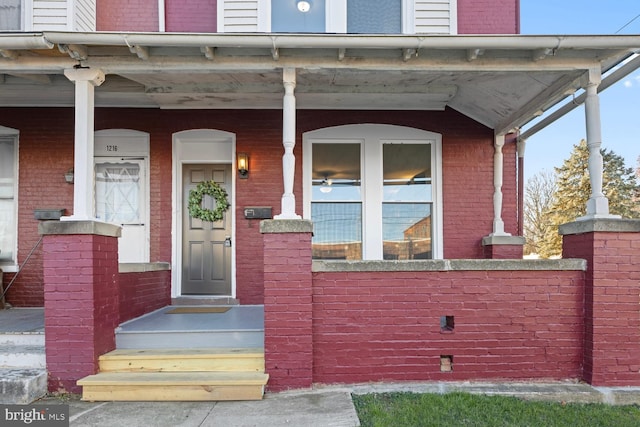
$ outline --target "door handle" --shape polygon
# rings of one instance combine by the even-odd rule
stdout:
[[[231,247],[232,245],[231,238],[230,236],[226,236],[225,238],[224,245],[226,247]]]

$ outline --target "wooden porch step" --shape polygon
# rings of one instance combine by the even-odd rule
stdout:
[[[126,372],[103,372],[80,379],[77,384],[83,387],[83,400],[88,401],[209,401],[258,400],[262,399],[264,388],[268,380],[268,375],[260,372],[146,372],[142,373]]]
[[[263,348],[217,349],[213,348],[205,349],[176,349],[118,349],[99,357],[100,372],[196,372],[205,371],[228,372],[264,372],[265,366]]]

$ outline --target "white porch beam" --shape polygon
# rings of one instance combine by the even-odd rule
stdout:
[[[293,192],[295,173],[295,158],[293,151],[295,146],[296,124],[296,100],[294,94],[296,83],[296,70],[293,68],[285,68],[283,71],[283,82],[285,90],[285,94],[283,100],[283,143],[285,152],[283,156],[283,169],[284,191],[281,202],[281,214],[275,216],[274,219],[300,219],[301,217],[295,213],[295,196]]]
[[[101,85],[105,79],[104,73],[100,70],[84,68],[65,69],[64,75],[71,81],[75,83],[75,123],[74,146],[74,206],[73,215],[63,218],[69,220],[94,220],[94,170],[93,166],[94,160],[94,88]]]
[[[603,187],[603,158],[600,151],[602,143],[601,130],[600,107],[598,91],[598,87],[601,82],[601,74],[599,68],[594,68],[589,70],[586,76],[586,87],[585,110],[587,144],[589,152],[588,167],[589,176],[591,187],[591,196],[587,203],[585,216],[577,219],[584,220],[599,218],[605,218],[620,217],[609,215],[609,209],[608,200],[602,191]]]
[[[24,79],[33,82],[41,84],[51,84],[52,81],[50,76],[47,74],[17,74],[7,73],[7,75],[10,75],[14,77]]]
[[[518,59],[491,58],[483,57],[475,61],[471,61],[447,58],[431,58],[424,56],[413,56],[410,61],[398,61],[397,57],[359,58],[346,56],[336,62],[336,56],[301,57],[281,56],[279,50],[265,50],[263,56],[224,56],[218,52],[215,63],[202,56],[179,57],[161,56],[152,56],[143,62],[135,58],[125,56],[113,57],[90,56],[82,65],[101,68],[110,73],[119,73],[182,72],[205,73],[212,72],[237,71],[240,67],[244,71],[261,71],[278,70],[284,68],[325,68],[350,70],[355,67],[368,71],[417,71],[433,73],[446,72],[517,72],[554,71],[571,72],[590,69],[597,63],[590,59],[561,58],[551,57],[545,61],[545,68],[541,69],[540,64],[530,60]],[[21,65],[34,66],[29,61],[18,62],[14,67]]]
[[[503,183],[503,155],[502,150],[505,143],[505,134],[495,135],[494,144],[494,187],[493,206],[494,210],[493,231],[490,236],[511,236],[511,234],[504,232],[504,223],[501,216],[503,201],[502,187]]]

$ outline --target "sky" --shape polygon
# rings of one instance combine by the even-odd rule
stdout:
[[[640,0],[520,0],[521,35],[549,34],[554,35],[595,34],[640,35]],[[624,157],[627,166],[635,169],[640,152],[640,70],[637,70],[606,90],[600,93],[600,99],[602,134],[602,147]],[[558,167],[570,156],[573,146],[586,137],[584,107],[580,106],[554,123],[530,137],[527,141],[525,155],[525,180],[544,169],[552,171],[554,167]]]

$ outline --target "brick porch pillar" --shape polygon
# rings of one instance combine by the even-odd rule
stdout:
[[[120,226],[91,221],[50,221],[39,223],[39,231],[43,236],[43,252],[46,362],[49,377],[48,382],[49,391],[78,393],[82,389],[76,385],[76,380],[98,372],[98,357],[115,348],[114,330],[119,322],[118,243],[117,239],[120,235]]]
[[[267,388],[272,391],[311,387],[313,380],[312,292],[312,257],[311,240],[313,227],[311,222],[306,220],[266,220],[261,222],[261,231],[264,243],[264,300],[265,322],[265,355],[266,371],[270,376]]]
[[[582,258],[587,260],[587,268],[585,280],[585,331],[583,363],[583,379],[596,386],[640,386],[640,220],[612,219],[592,219],[560,225],[560,232],[563,236],[563,258]]]

